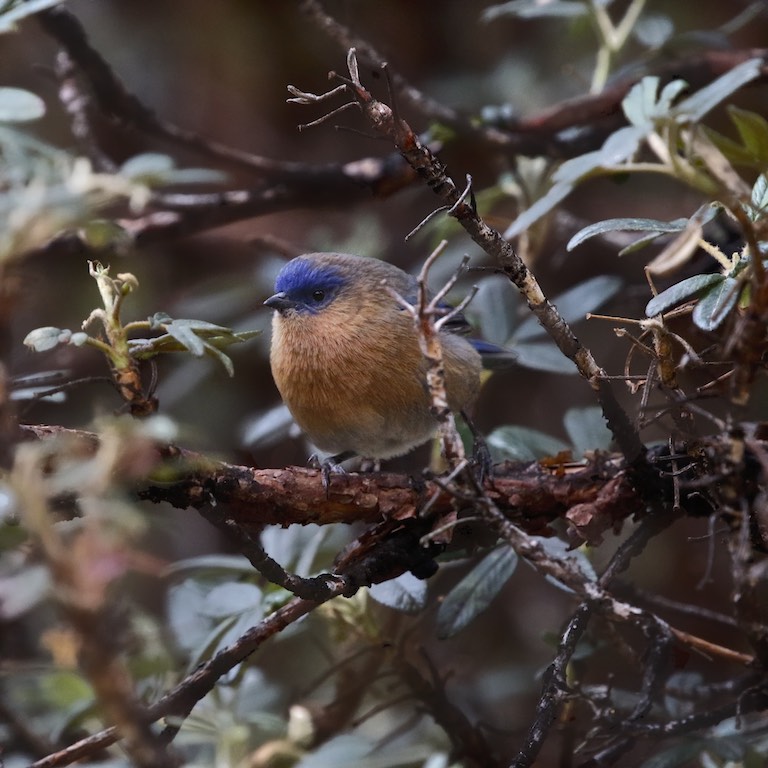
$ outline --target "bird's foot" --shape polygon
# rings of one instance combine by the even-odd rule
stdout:
[[[342,465],[343,462],[355,456],[354,452],[348,451],[333,455],[321,461],[315,453],[309,459],[308,464],[311,468],[320,469],[322,476],[322,483],[327,495],[329,490],[332,474],[346,474],[346,471]]]

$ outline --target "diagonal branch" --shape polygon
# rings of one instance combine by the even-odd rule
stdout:
[[[503,271],[518,289],[532,311],[566,357],[573,361],[580,373],[595,391],[607,422],[627,463],[646,481],[654,474],[646,460],[646,451],[635,428],[617,400],[611,384],[589,350],[580,343],[566,321],[548,300],[534,276],[519,257],[510,243],[484,221],[477,210],[471,197],[469,203],[449,175],[443,163],[423,144],[407,122],[396,114],[391,107],[376,99],[362,84],[355,49],[350,49],[347,59],[349,78],[335,75],[336,79],[344,82],[377,132],[390,138],[406,160],[425,182],[450,208],[450,215],[456,219],[475,242],[498,263]],[[295,102],[309,104],[325,101],[325,96],[302,92],[292,87],[290,91]]]

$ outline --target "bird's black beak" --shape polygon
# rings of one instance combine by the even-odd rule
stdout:
[[[264,305],[281,312],[297,307],[297,302],[288,298],[286,292],[280,292],[271,296],[264,301]]]

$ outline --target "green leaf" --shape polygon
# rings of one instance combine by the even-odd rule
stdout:
[[[601,408],[596,405],[582,408],[572,408],[567,411],[564,418],[564,425],[576,455],[582,456],[586,451],[595,450],[609,450],[613,437],[606,424]]]
[[[165,185],[221,184],[227,180],[227,175],[220,171],[214,169],[204,168],[178,168],[165,173],[160,180]]]
[[[755,158],[768,162],[768,121],[761,115],[751,111],[739,108],[734,105],[728,105],[727,109],[730,117],[736,127],[745,149]]]
[[[617,130],[608,137],[599,151],[599,167],[613,166],[624,162],[636,153],[647,131],[636,126],[626,126]]]
[[[159,153],[142,153],[126,160],[120,168],[120,173],[136,181],[144,181],[156,179],[161,179],[167,173],[175,168],[175,162],[170,156]]]
[[[752,221],[758,221],[763,218],[768,210],[768,176],[762,173],[756,180],[751,192],[751,197],[749,206],[747,206],[747,213]]]
[[[653,275],[666,275],[677,270],[689,260],[699,245],[704,225],[713,219],[722,208],[722,204],[716,201],[702,205],[688,220],[683,230],[666,245],[650,262],[647,266],[648,272]]]
[[[165,324],[168,334],[180,344],[188,351],[194,355],[200,357],[205,353],[205,346],[202,340],[187,323],[175,321]]]
[[[51,595],[51,574],[44,565],[33,565],[20,568],[12,573],[0,576],[0,617],[4,621],[9,622],[17,619],[39,604]]]
[[[652,119],[659,83],[659,76],[646,76],[633,86],[622,101],[622,108],[625,116],[630,123],[638,127],[647,128],[652,127]]]
[[[547,537],[533,536],[550,558],[562,561],[570,561],[570,565],[578,570],[588,580],[593,582],[598,579],[593,565],[582,549],[571,549],[568,543],[556,537]],[[545,575],[545,580],[562,591],[573,593],[572,589],[551,575]]]
[[[161,336],[149,339],[143,338],[129,340],[129,348],[133,357],[140,360],[149,359],[161,353],[187,351],[199,357],[205,354],[217,360],[225,369],[229,376],[233,376],[234,370],[232,360],[221,349],[250,339],[260,334],[258,330],[235,332],[228,328],[200,320],[178,319],[174,320],[164,313],[160,312],[149,318],[149,324],[152,329],[163,329],[168,332]]]
[[[753,166],[764,167],[765,163],[755,158],[753,154],[740,144],[732,139],[714,130],[707,126],[702,126],[705,134],[732,165]]]
[[[398,611],[411,614],[416,613],[423,609],[426,604],[427,596],[427,585],[425,581],[417,578],[410,573],[404,573],[398,577],[369,587],[369,594],[379,603]]]
[[[445,639],[455,635],[488,607],[514,573],[518,562],[518,556],[510,546],[503,545],[486,556],[450,591],[441,604],[437,616],[437,633],[439,638]]]
[[[294,424],[293,418],[285,405],[281,403],[272,408],[244,421],[241,428],[241,444],[250,448],[259,447],[269,447],[276,444],[286,438],[290,433]]]
[[[641,231],[652,232],[657,235],[665,233],[679,232],[684,229],[688,221],[684,218],[680,218],[670,221],[665,221],[643,218],[616,218],[602,221],[589,225],[578,232],[571,238],[566,247],[569,252],[590,238],[609,232],[618,231]]]
[[[95,250],[111,248],[119,252],[128,252],[133,242],[133,236],[116,221],[102,218],[94,218],[85,223],[80,231],[89,248]]]
[[[593,311],[616,294],[622,285],[622,280],[618,276],[604,275],[599,275],[584,281],[557,296],[552,300],[567,323],[574,324],[585,319],[586,313]],[[535,315],[530,315],[519,327],[513,335],[513,341],[518,342],[545,335],[545,332]]]
[[[38,119],[45,114],[45,104],[41,98],[27,90],[11,87],[0,87],[0,122],[26,122]]]
[[[632,32],[635,38],[644,46],[655,49],[659,48],[670,38],[674,31],[674,24],[668,16],[660,14],[646,14],[636,22]]]
[[[646,134],[653,130],[655,121],[667,117],[675,100],[688,86],[685,81],[679,79],[666,84],[657,99],[659,80],[658,76],[646,76],[632,87],[622,102],[622,108],[627,119],[631,125]]]
[[[18,22],[24,18],[59,4],[64,0],[26,0],[26,2],[21,2],[0,14],[0,33],[5,33],[13,30]]]
[[[519,294],[514,289],[509,280],[498,275],[494,275],[479,281],[477,293],[467,312],[470,317],[473,326],[479,329],[482,338],[492,343],[503,345],[508,341],[513,334],[518,319],[516,310],[520,308]]]
[[[171,563],[165,570],[165,575],[174,575],[188,571],[200,571],[212,573],[223,571],[233,571],[237,573],[249,575],[253,574],[253,567],[244,556],[238,555],[211,554],[188,558]]]
[[[660,237],[662,237],[664,233],[653,233],[640,237],[620,250],[617,255],[620,257],[633,253],[640,250]]]
[[[128,159],[121,167],[120,173],[133,181],[153,186],[176,184],[186,184],[219,183],[227,177],[220,172],[212,169],[196,168],[180,169],[176,168],[175,161],[170,156],[159,153],[144,153]]]
[[[67,709],[78,703],[88,702],[92,700],[93,694],[89,684],[79,675],[73,671],[60,670],[43,676],[40,682],[44,693],[51,703],[60,708]]]
[[[633,127],[640,129],[645,135],[654,129],[654,121],[664,117],[668,114],[674,101],[687,86],[686,82],[682,80],[674,80],[666,85],[657,99],[659,80],[658,76],[646,76],[632,87],[622,102],[622,108],[627,119]]]
[[[672,111],[674,117],[679,121],[697,122],[708,112],[746,84],[759,76],[763,65],[762,58],[753,58],[738,65],[689,97],[680,102]]]
[[[574,362],[567,358],[556,346],[552,340],[551,341],[515,343],[511,351],[514,355],[515,364],[529,369],[567,375],[572,375],[578,372]]]
[[[202,607],[201,613],[215,619],[220,619],[255,611],[260,617],[262,612],[261,608],[263,596],[261,590],[253,584],[237,582],[227,582],[214,587],[207,595]]]
[[[595,150],[567,160],[554,171],[552,178],[556,185],[565,184],[573,184],[603,166],[603,156],[601,150]]]
[[[54,348],[60,344],[66,344],[71,340],[72,332],[67,329],[61,329],[54,327],[41,327],[29,332],[23,341],[24,345],[29,347],[37,352],[43,352]]]
[[[262,533],[262,545],[269,556],[276,560],[282,567],[301,576],[308,576],[329,563],[338,550],[347,543],[346,526],[319,525],[292,525],[285,529],[268,526]]]
[[[689,297],[702,292],[725,279],[723,275],[715,273],[713,274],[702,274],[693,276],[675,284],[656,296],[648,302],[645,311],[647,317],[652,317],[665,311],[679,304]]]
[[[505,231],[504,238],[509,239],[514,238],[526,230],[541,218],[553,210],[572,191],[573,183],[560,183],[553,186],[547,193],[519,215]]]
[[[487,442],[496,460],[531,461],[548,456],[553,456],[567,450],[568,446],[562,441],[540,431],[520,426],[511,425],[498,428],[487,437]]]
[[[688,88],[688,83],[679,79],[669,83],[663,88],[655,109],[655,116],[660,117],[666,116],[672,108],[673,103],[677,98],[681,92]]]
[[[541,2],[541,0],[510,0],[512,1],[488,7],[482,12],[480,17],[483,22],[490,22],[505,16],[510,16],[521,18],[555,17],[560,18],[572,18],[587,15],[588,11],[587,5],[583,2],[571,0],[549,0],[549,2]]]
[[[702,295],[694,309],[692,317],[695,324],[700,328],[707,331],[715,330],[723,321],[734,307],[739,298],[741,282],[731,277],[720,276],[721,280],[713,286]]]

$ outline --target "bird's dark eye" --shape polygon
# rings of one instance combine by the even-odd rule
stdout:
[[[317,302],[321,302],[325,297],[325,291],[321,290],[315,290],[312,294],[312,299]]]

